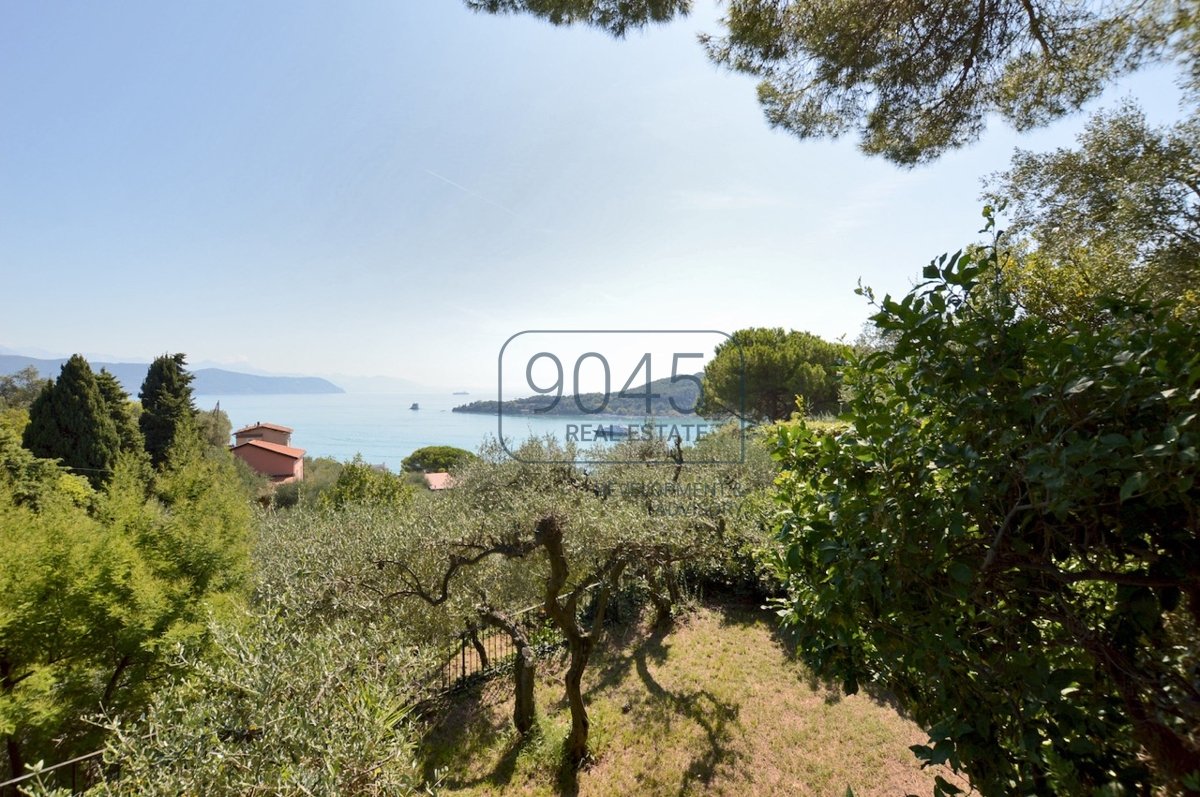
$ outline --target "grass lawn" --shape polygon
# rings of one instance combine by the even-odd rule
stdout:
[[[504,675],[453,699],[449,710],[429,727],[424,746],[428,774],[444,767],[444,794],[581,795],[844,795],[850,785],[857,796],[930,794],[935,773],[965,786],[945,770],[920,770],[907,746],[926,742],[926,735],[891,708],[863,694],[848,697],[815,682],[777,637],[772,616],[750,608],[703,608],[682,619],[669,632],[643,627],[603,640],[585,676],[594,761],[577,775],[561,773],[558,759],[570,722],[561,684],[565,657],[541,663],[537,691],[540,732],[524,742],[512,729],[510,679]]]

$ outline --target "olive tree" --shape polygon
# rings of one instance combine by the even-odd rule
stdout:
[[[432,497],[431,517],[442,517],[445,522],[428,527],[434,539],[415,538],[406,550],[391,552],[377,561],[376,569],[396,586],[380,593],[387,601],[413,597],[431,606],[459,606],[460,617],[466,601],[472,601],[477,618],[510,633],[517,651],[514,722],[522,733],[533,727],[533,651],[511,613],[520,603],[505,606],[497,600],[498,594],[523,601],[537,595],[545,613],[566,638],[570,660],[564,683],[573,723],[565,754],[574,765],[586,758],[589,722],[582,694],[582,677],[602,630],[607,600],[634,550],[621,535],[621,514],[606,508],[573,462],[575,453],[549,440],[525,443],[514,461],[505,461],[498,445],[485,453],[484,459],[464,470],[450,495]],[[594,611],[590,624],[580,618],[581,601],[595,588]]]
[[[709,491],[704,480],[716,478],[700,465],[685,466],[681,448],[676,462],[651,466],[648,460],[661,459],[661,443],[633,444],[583,458],[572,447],[562,448],[552,440],[536,440],[525,443],[510,461],[498,446],[486,448],[480,461],[462,471],[455,489],[432,499],[415,512],[428,514],[427,533],[407,535],[407,545],[376,562],[379,593],[387,600],[414,599],[429,606],[443,607],[464,620],[476,619],[510,633],[516,649],[514,723],[522,733],[532,728],[534,663],[527,637],[511,612],[535,600],[565,639],[570,659],[563,684],[573,723],[564,754],[576,766],[586,758],[590,725],[581,680],[602,636],[609,600],[620,584],[631,579],[645,585],[665,621],[679,597],[675,571],[680,563],[716,558],[733,537],[726,520],[740,496],[735,490]],[[682,512],[661,512],[664,497],[680,497]],[[644,463],[626,459],[647,446],[655,449]],[[760,469],[759,487],[769,480]]]
[[[429,794],[417,757],[417,736],[411,712],[416,698],[412,685],[429,662],[395,639],[395,629],[342,621],[308,628],[288,616],[283,605],[266,601],[239,622],[231,621],[212,629],[217,656],[186,656],[180,676],[159,690],[143,716],[112,717],[105,759],[116,775],[99,783],[89,794],[110,795],[247,794],[256,793],[390,795]]]
[[[0,409],[22,408],[27,409],[41,391],[44,384],[47,380],[42,379],[36,366],[29,365],[12,374],[0,375]]]
[[[638,550],[626,573],[635,577],[655,608],[659,625],[669,625],[682,600],[684,575],[727,586],[760,585],[757,554],[767,539],[771,511],[766,498],[776,472],[763,433],[730,423],[686,448],[681,440],[643,439],[623,441],[604,452],[590,476],[607,504],[627,503],[626,533]]]

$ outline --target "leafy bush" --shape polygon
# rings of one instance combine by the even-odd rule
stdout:
[[[322,497],[335,487],[344,467],[343,463],[330,457],[304,457],[304,479],[275,486],[271,491],[271,506],[276,509],[289,509],[299,506],[313,507],[322,505]]]
[[[249,509],[235,477],[229,453],[211,456],[195,441],[180,440],[149,484],[149,464],[140,453],[121,455],[105,491],[93,492],[86,481],[16,447],[10,431],[0,432],[0,535],[6,543],[0,547],[0,733],[5,737],[9,774],[23,775],[26,763],[42,759],[53,763],[96,748],[103,732],[86,720],[98,710],[135,715],[146,703],[152,686],[173,668],[175,649],[198,650],[205,644],[209,616],[223,611],[241,596],[247,573]]]
[[[1144,794],[1151,785],[1197,785],[1200,756],[1200,544],[1197,529],[1200,362],[1197,328],[1173,316],[1170,307],[1106,302],[1104,327],[1085,322],[1052,325],[1022,310],[999,278],[995,251],[980,250],[930,265],[921,284],[899,302],[885,296],[873,321],[895,339],[894,349],[868,354],[849,367],[851,425],[830,434],[817,434],[803,423],[779,428],[780,496],[785,510],[775,567],[788,588],[786,619],[797,631],[803,656],[820,674],[841,680],[849,691],[868,683],[886,688],[930,733],[930,744],[914,748],[921,760],[963,768],[983,795],[1085,793],[1105,788]]]
[[[216,405],[212,410],[197,410],[194,417],[194,424],[199,435],[208,445],[218,448],[229,448],[233,428],[231,420],[227,414]]]
[[[36,367],[30,365],[11,375],[0,375],[0,410],[11,409],[28,409],[39,394],[47,380],[41,378]]]
[[[321,495],[320,501],[323,506],[339,509],[352,505],[370,505],[400,507],[411,501],[415,489],[401,477],[366,463],[359,454],[352,461],[344,465],[338,475],[335,484]]]

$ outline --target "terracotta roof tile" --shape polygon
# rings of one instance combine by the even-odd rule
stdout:
[[[430,490],[439,490],[452,488],[455,484],[454,480],[450,474],[446,472],[433,472],[424,474],[424,479]]]
[[[289,433],[293,433],[293,429],[285,426],[269,423],[258,422],[254,424],[246,426],[234,432],[235,435],[241,434],[245,432],[260,428]]]

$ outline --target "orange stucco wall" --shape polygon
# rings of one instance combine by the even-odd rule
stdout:
[[[256,471],[263,474],[280,483],[303,479],[303,460],[293,458],[274,452],[251,446],[243,446],[234,450],[234,454],[242,459]]]

